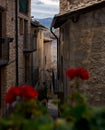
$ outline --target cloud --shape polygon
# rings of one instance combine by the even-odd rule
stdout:
[[[58,5],[58,1],[56,0],[52,1],[54,0],[39,0],[42,2],[47,5],[56,5],[57,6]]]
[[[38,1],[34,0],[30,0],[32,1],[31,4],[31,15],[35,17],[36,18],[41,18],[52,17],[56,14],[58,13],[59,9],[59,4],[58,0],[36,0]]]
[[[35,3],[38,5],[42,5],[43,3],[44,2],[39,1]]]

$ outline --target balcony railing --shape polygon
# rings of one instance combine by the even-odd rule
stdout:
[[[0,37],[0,67],[8,64],[9,58],[9,42],[7,38],[4,38]]]
[[[26,53],[30,53],[36,50],[35,43],[35,37],[30,34],[26,34],[28,35],[24,35],[24,41],[23,52]]]

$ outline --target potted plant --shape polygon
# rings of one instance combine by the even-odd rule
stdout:
[[[24,85],[20,87],[12,87],[7,91],[6,95],[5,100],[8,105],[12,105],[15,101],[16,104],[14,108],[14,110],[10,115],[5,118],[1,118],[0,121],[0,130],[105,130],[105,107],[97,107],[88,105],[83,94],[79,93],[80,82],[84,82],[84,80],[88,80],[89,78],[89,73],[86,69],[82,68],[71,68],[66,71],[66,75],[68,79],[74,81],[72,84],[72,92],[69,98],[69,102],[64,104],[61,104],[60,113],[60,117],[56,118],[58,119],[53,119],[48,112],[46,107],[38,101],[38,99],[39,93],[31,86]]]

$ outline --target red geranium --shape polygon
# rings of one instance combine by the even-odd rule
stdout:
[[[89,74],[87,70],[83,68],[78,68],[74,69],[76,68],[72,68],[66,71],[66,76],[71,80],[75,78],[75,77],[79,77],[83,80],[88,80],[89,78]]]
[[[37,98],[39,94],[38,93],[32,86],[25,85],[21,87],[21,95],[24,100],[28,100]]]
[[[14,86],[10,88],[6,94],[5,98],[5,102],[10,104],[14,102],[15,100],[16,102],[16,97],[20,95],[20,91],[19,87],[15,86]]]
[[[89,74],[87,70],[83,68],[78,68],[77,71],[78,76],[83,80],[88,80],[89,78]]]
[[[71,80],[75,78],[76,76],[76,69],[72,68],[66,71],[66,76]]]

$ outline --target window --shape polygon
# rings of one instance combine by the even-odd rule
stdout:
[[[20,35],[23,35],[24,33],[24,27],[23,29],[24,25],[23,27],[24,23],[23,25],[24,20],[21,18],[20,17],[19,29]]]
[[[31,41],[32,47],[33,49],[37,50],[37,39],[33,34],[31,37]]]
[[[25,55],[25,81],[26,83],[30,83],[31,79],[31,66],[30,68],[31,59],[30,55]]]
[[[34,36],[35,48],[37,51],[37,30],[34,31]]]
[[[29,47],[29,42],[28,42],[30,39],[28,33],[28,21],[26,20],[24,20],[24,45],[25,49]]]
[[[6,34],[6,22],[5,21],[7,20],[5,19],[6,18],[5,11],[0,11],[0,60],[3,56],[6,56],[5,52],[6,53],[6,47],[5,47],[5,44],[3,44],[4,43],[5,34]],[[5,49],[3,54],[3,49]],[[4,48],[3,48],[4,47]]]
[[[28,12],[28,0],[19,0],[19,11],[22,13],[27,14]]]
[[[0,60],[2,57],[2,43],[1,45],[2,42],[2,38],[1,40],[2,36],[2,12],[0,12]]]

